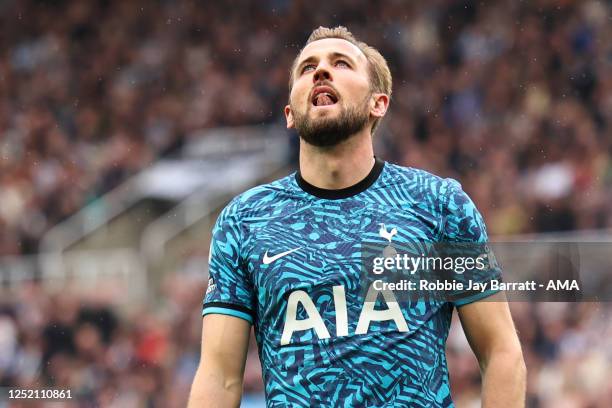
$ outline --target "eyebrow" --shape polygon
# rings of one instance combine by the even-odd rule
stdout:
[[[354,67],[356,64],[354,60],[354,59],[347,55],[343,53],[339,52],[334,52],[330,53],[327,55],[333,59],[342,58],[347,59]],[[299,63],[296,69],[296,72],[300,74],[302,67],[306,64],[310,62],[314,62],[318,60],[318,58],[314,56],[310,56]]]

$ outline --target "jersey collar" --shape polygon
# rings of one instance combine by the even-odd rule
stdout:
[[[384,162],[375,156],[375,162],[369,174],[364,179],[353,185],[342,189],[325,189],[317,187],[304,180],[298,170],[295,175],[296,181],[299,187],[306,192],[319,198],[333,200],[351,197],[364,191],[372,185],[378,178],[382,171],[384,166]]]

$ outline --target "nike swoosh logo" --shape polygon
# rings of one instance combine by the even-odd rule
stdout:
[[[265,252],[263,259],[263,264],[267,265],[275,261],[276,260],[285,256],[302,248],[303,247],[298,247],[293,249],[292,249],[278,254],[273,256],[268,257],[268,251]]]

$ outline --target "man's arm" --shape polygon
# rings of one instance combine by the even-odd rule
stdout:
[[[513,323],[507,303],[503,294],[499,293],[484,301],[479,301],[458,307],[458,313],[467,339],[479,362],[483,379],[482,398],[482,407],[503,407],[521,408],[525,405],[526,369],[519,340]]]
[[[219,314],[208,314],[203,317],[202,341],[200,362],[193,382],[189,399],[188,408],[239,407],[241,398],[243,377],[248,348],[250,333],[250,323],[240,318]]]

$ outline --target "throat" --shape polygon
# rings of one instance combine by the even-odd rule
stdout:
[[[355,157],[346,158],[342,157],[321,157],[322,160],[315,160],[317,164],[303,166],[309,182],[313,185],[322,189],[337,190],[350,187],[358,183],[368,176],[375,162],[373,155],[369,155],[369,159],[359,160]]]

